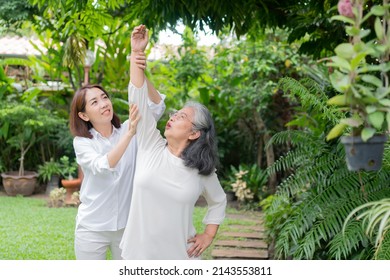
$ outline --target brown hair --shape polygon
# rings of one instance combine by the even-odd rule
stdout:
[[[73,136],[77,136],[84,137],[92,139],[93,137],[89,131],[93,126],[89,121],[85,121],[81,119],[78,115],[79,112],[85,112],[86,102],[86,94],[88,89],[97,88],[102,91],[109,97],[108,92],[101,86],[96,84],[87,85],[82,87],[75,92],[71,105],[69,120],[70,122],[70,130]],[[111,122],[115,128],[119,128],[121,125],[119,117],[114,113]]]

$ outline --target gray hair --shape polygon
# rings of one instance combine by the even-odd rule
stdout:
[[[218,153],[216,132],[213,120],[209,111],[203,104],[191,101],[185,104],[183,108],[189,107],[194,110],[193,129],[200,132],[200,137],[190,143],[184,150],[181,157],[184,161],[184,163],[187,167],[196,168],[199,170],[199,174],[204,175],[208,175],[215,171],[218,164]]]

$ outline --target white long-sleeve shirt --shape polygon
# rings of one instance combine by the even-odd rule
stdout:
[[[90,131],[93,137],[92,139],[81,137],[74,137],[73,144],[76,155],[77,163],[81,166],[84,176],[80,191],[80,202],[75,226],[80,225],[89,230],[98,231],[116,231],[124,228],[127,221],[131,200],[137,150],[137,141],[135,135],[117,165],[113,168],[109,167],[107,155],[118,142],[123,135],[128,129],[129,120],[127,120],[118,128],[113,127],[113,134],[108,138],[104,137],[93,128]],[[161,117],[165,109],[165,104],[162,100],[159,104],[154,104],[148,98],[148,106],[153,112],[154,117],[158,119]],[[166,97],[161,95],[163,99]]]
[[[137,157],[137,170],[135,174],[133,196],[127,225],[121,243],[122,255],[123,259],[188,259],[187,250],[191,245],[187,244],[187,240],[195,235],[196,231],[193,224],[193,213],[195,204],[200,195],[204,196],[208,204],[208,211],[202,222],[206,224],[219,224],[224,220],[226,204],[226,197],[215,172],[207,176],[198,174],[198,169],[186,167],[182,159],[174,155],[168,150],[165,140],[156,127],[156,122],[148,108],[146,98],[148,89],[146,82],[140,89],[129,83],[129,99],[139,107],[139,111],[142,116],[137,127],[138,152]]]

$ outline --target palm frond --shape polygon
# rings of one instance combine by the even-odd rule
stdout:
[[[354,252],[361,250],[361,247],[366,247],[370,243],[368,238],[365,234],[361,223],[355,220],[348,224],[348,225],[343,231],[336,234],[334,238],[329,242],[329,257],[336,259],[347,259]]]
[[[294,97],[299,99],[300,104],[304,110],[308,110],[316,112],[321,114],[321,118],[323,118],[323,122],[329,122],[333,124],[337,123],[337,122],[341,115],[339,111],[334,108],[327,105],[328,96],[324,93],[324,88],[319,85],[314,80],[307,78],[303,79],[299,81],[289,77],[284,78],[280,79],[279,84],[285,92],[287,92],[289,97]]]
[[[380,246],[378,246],[377,250],[375,253],[375,259],[380,260],[390,260],[390,232],[388,229],[383,235],[383,239],[380,244],[382,245]]]
[[[352,217],[356,216],[355,219],[358,220],[362,220],[363,225],[366,227],[366,234],[371,237],[376,233],[375,242],[375,246],[380,246],[380,243],[383,239],[384,235],[390,228],[390,198],[385,198],[378,201],[374,201],[363,204],[353,210],[347,217],[345,221],[343,227],[343,231]]]
[[[86,48],[86,40],[78,34],[74,33],[74,34],[70,35],[66,41],[64,48],[64,52],[63,63],[65,67],[72,67],[70,68],[77,66],[82,65],[85,57]]]

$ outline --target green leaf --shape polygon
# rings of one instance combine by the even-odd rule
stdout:
[[[22,66],[32,66],[31,61],[27,60],[29,59],[15,58],[5,58],[0,60],[0,65],[10,65],[17,66],[15,65]]]
[[[345,59],[341,57],[337,56],[334,56],[330,59],[332,59],[332,62],[328,64],[337,67],[341,69],[345,69],[345,70],[349,71],[351,70],[351,66],[349,62]]]
[[[366,96],[361,99],[363,104],[373,104],[377,105],[378,101],[378,99],[373,96]]]
[[[377,17],[375,21],[375,22],[374,26],[376,35],[379,40],[382,40],[384,36],[384,32],[385,34],[380,18]]]
[[[383,112],[377,111],[376,112],[370,113],[368,115],[368,119],[371,124],[377,129],[380,130],[382,127],[384,120],[385,117]]]
[[[386,10],[383,6],[375,5],[371,8],[371,13],[375,15],[376,16],[383,16],[385,14]]]
[[[379,102],[381,105],[385,106],[390,108],[390,99],[380,99]]]
[[[203,104],[208,105],[210,101],[210,99],[209,90],[205,87],[201,87],[200,89],[199,87],[200,96],[202,103],[205,103]]]
[[[367,36],[371,33],[371,30],[367,29],[363,29],[359,32],[359,36],[362,38],[366,37]]]
[[[363,81],[368,83],[372,84],[377,87],[382,87],[382,81],[378,78],[376,76],[370,75],[362,75],[361,77]]]
[[[3,139],[7,139],[9,130],[9,124],[10,124],[9,122],[5,122],[1,128],[0,131],[0,137],[5,138]]]
[[[334,71],[329,77],[333,87],[338,91],[342,93],[343,93],[349,89],[351,85],[350,83],[349,76],[342,73],[338,71]]]
[[[372,105],[370,105],[366,107],[366,111],[369,115],[370,114],[377,111],[377,107]]]
[[[347,125],[342,123],[338,123],[340,124],[335,125],[331,130],[326,137],[327,142],[328,141],[338,137],[341,136],[345,129],[346,129]]]
[[[366,88],[361,86],[357,84],[356,83],[356,87],[352,85],[351,86],[350,88],[353,95],[352,96],[356,98],[354,99],[360,99],[362,96],[359,91],[360,89],[365,95],[365,92]]]
[[[361,52],[357,54],[351,61],[351,69],[355,69],[360,65],[363,63],[364,63],[366,55],[368,55],[364,52]]]
[[[363,122],[360,118],[354,117],[352,118],[348,118],[340,120],[340,124],[341,123],[345,124],[351,127],[358,127],[362,125],[363,123]]]
[[[340,57],[347,59],[351,59],[353,56],[355,51],[353,45],[349,43],[341,43],[343,44],[339,44],[335,49],[335,53]]]
[[[338,15],[331,17],[330,21],[331,20],[332,21],[337,20],[341,21],[345,23],[351,23],[349,24],[354,25],[355,21],[354,23],[354,20],[348,17],[339,15]]]
[[[362,140],[365,142],[372,137],[376,133],[376,129],[372,128],[367,128],[367,127],[363,129],[361,135]]]
[[[328,105],[345,106],[349,104],[350,104],[351,98],[348,98],[347,95],[343,94],[344,95],[337,95],[329,99],[327,102]]]
[[[386,115],[386,120],[388,128],[387,128],[389,132],[390,130],[390,111],[388,111]]]
[[[359,29],[354,26],[349,26],[347,27],[346,28],[346,33],[350,36],[355,36],[359,35],[360,31]]]

